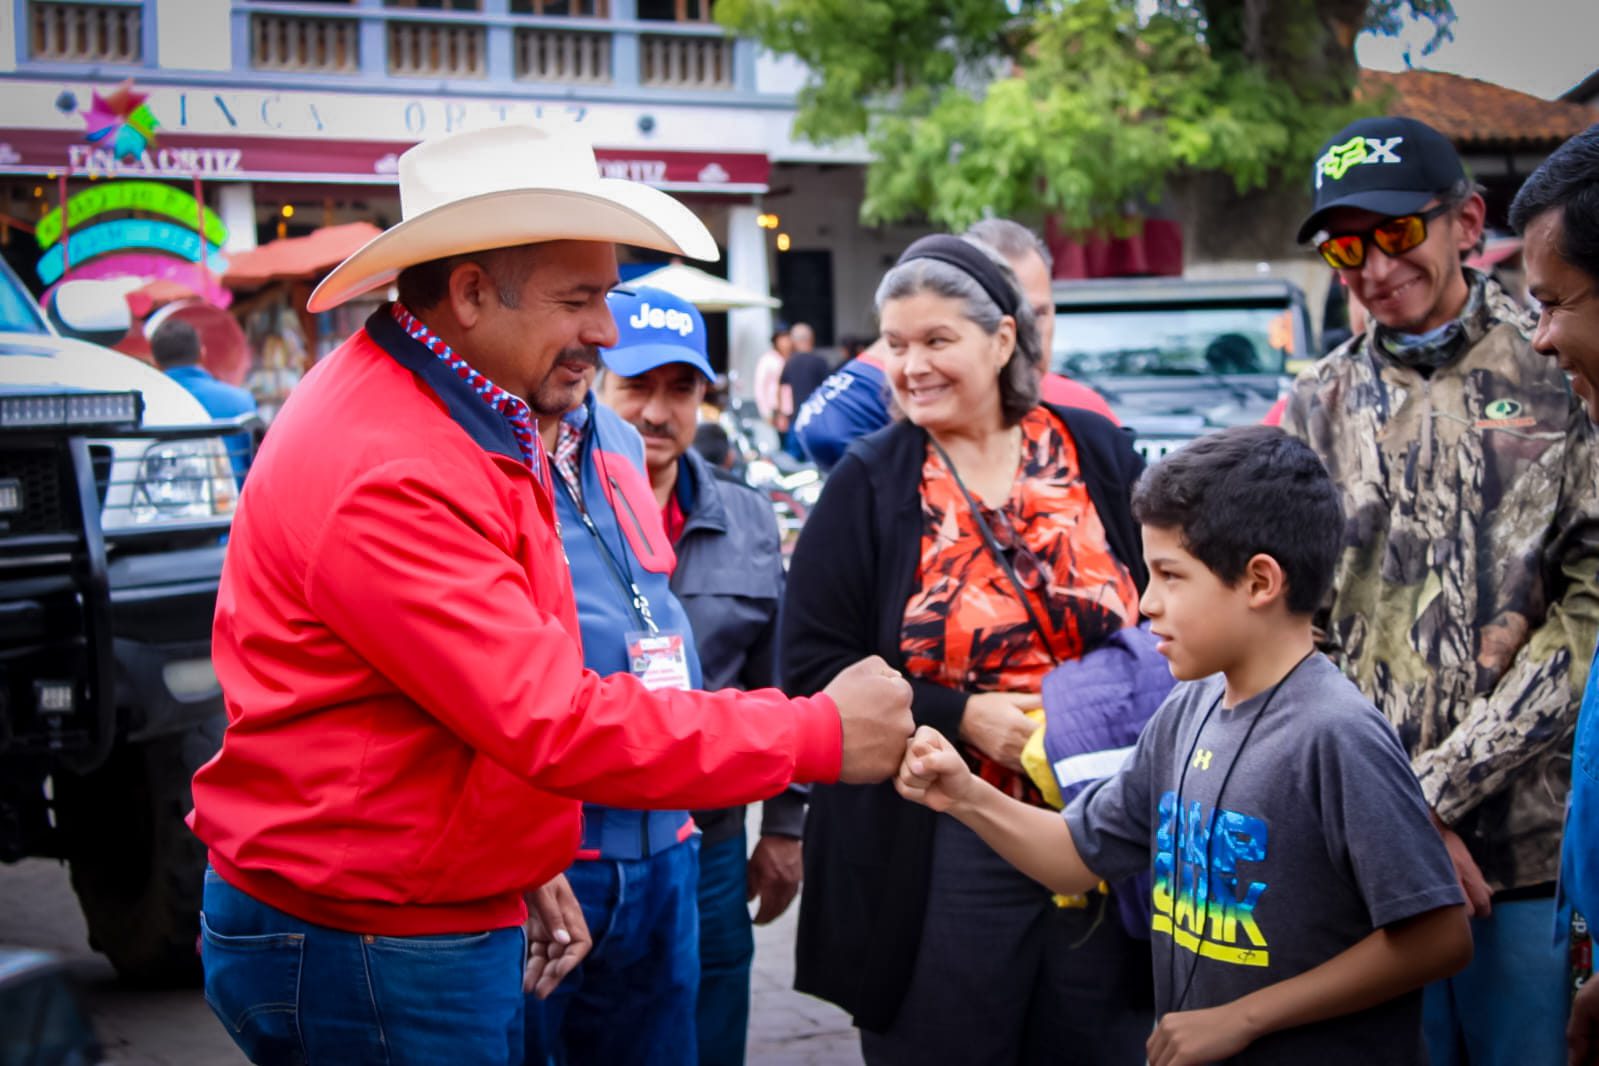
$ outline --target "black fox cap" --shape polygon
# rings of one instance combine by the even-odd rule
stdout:
[[[1414,213],[1467,175],[1458,154],[1448,138],[1418,120],[1402,117],[1376,117],[1355,121],[1325,143],[1314,164],[1312,176],[1313,210],[1301,225],[1296,238],[1301,244],[1311,239],[1325,214],[1333,208],[1349,206],[1391,216]]]

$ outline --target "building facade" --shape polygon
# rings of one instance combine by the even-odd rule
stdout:
[[[723,262],[707,267],[744,288],[783,298],[781,310],[734,310],[727,317],[728,366],[745,387],[776,317],[813,322],[822,341],[870,329],[872,291],[885,265],[920,229],[867,229],[858,222],[865,156],[861,146],[818,148],[791,136],[794,96],[805,74],[796,63],[761,54],[754,42],[731,37],[711,19],[711,0],[12,0],[12,19],[0,19],[0,237],[7,259],[35,284],[50,283],[43,237],[64,229],[65,247],[53,262],[85,271],[117,253],[185,258],[202,274],[225,269],[226,256],[264,242],[362,218],[386,227],[400,217],[395,175],[398,154],[419,140],[462,129],[517,122],[570,123],[586,133],[607,175],[644,181],[679,195],[705,220],[723,249]],[[222,225],[170,217],[134,209],[133,225],[92,229],[92,209],[79,203],[37,232],[52,210],[98,182],[154,183],[198,198]]]

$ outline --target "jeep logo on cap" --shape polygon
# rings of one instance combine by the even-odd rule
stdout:
[[[629,319],[629,325],[635,328],[665,329],[674,331],[685,338],[695,330],[692,315],[676,310],[669,310],[651,306],[645,301]]]

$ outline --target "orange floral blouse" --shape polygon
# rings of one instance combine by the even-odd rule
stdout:
[[[1012,491],[1003,508],[1007,520],[1042,565],[1043,587],[1026,591],[1050,638],[1046,648],[1003,568],[988,550],[961,489],[931,444],[922,468],[921,501],[924,522],[917,583],[907,603],[901,630],[901,647],[908,675],[970,693],[993,691],[1039,692],[1044,675],[1059,661],[1076,658],[1119,629],[1136,622],[1138,594],[1129,571],[1115,558],[1080,471],[1075,444],[1061,423],[1044,409],[1036,408],[1022,419],[1022,454]],[[984,777],[1011,795],[1042,805],[1042,800],[1026,777],[989,760],[968,747]],[[985,507],[985,518],[993,529],[998,518]]]

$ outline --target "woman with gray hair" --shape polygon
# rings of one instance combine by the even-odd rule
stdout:
[[[881,282],[876,299],[897,422],[855,443],[836,467],[798,542],[789,576],[780,636],[785,687],[811,693],[861,654],[879,654],[911,681],[914,719],[959,740],[980,773],[1012,795],[1045,803],[1020,766],[1044,674],[1136,621],[1144,570],[1128,500],[1142,464],[1126,436],[1098,414],[1038,404],[1038,331],[1012,271],[996,253],[976,241],[941,235],[915,241]],[[956,821],[901,800],[891,786],[815,788],[807,830],[795,986],[852,1012],[867,1063],[1027,1063],[1138,1064],[1150,1026],[1148,949],[1126,935],[1102,893],[1058,904],[1046,889],[1017,872]]]

